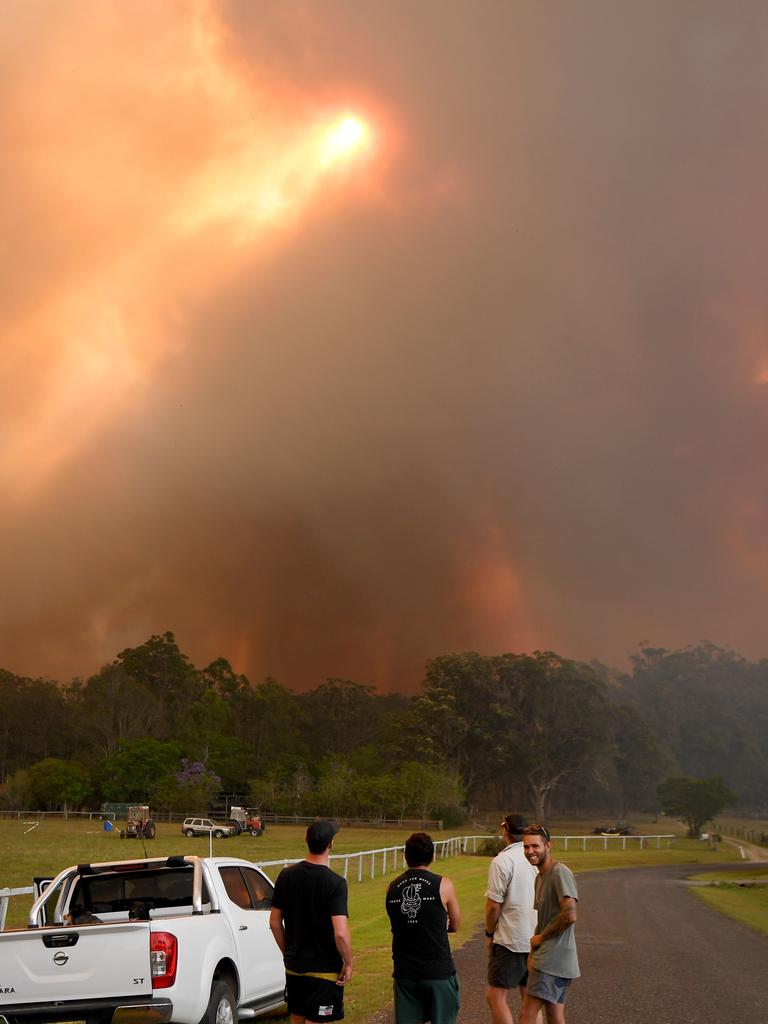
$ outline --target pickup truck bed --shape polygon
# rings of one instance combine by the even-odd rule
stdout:
[[[28,929],[0,932],[0,1024],[45,1024],[64,1020],[100,1024],[199,1024],[215,1024],[222,1016],[232,1020],[277,1007],[283,1002],[284,974],[281,956],[268,929],[272,882],[253,864],[233,858],[177,857],[73,866],[61,872],[31,908]],[[90,923],[70,924],[85,917]],[[131,920],[136,914],[148,920]]]

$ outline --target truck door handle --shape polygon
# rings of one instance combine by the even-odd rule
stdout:
[[[248,926],[243,924],[241,924],[240,926],[239,924],[238,930],[243,931],[248,929]]]
[[[57,933],[44,935],[42,939],[44,946],[48,948],[53,948],[70,947],[77,944],[79,936],[77,932],[62,933]]]

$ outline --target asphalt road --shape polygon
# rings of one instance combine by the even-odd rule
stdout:
[[[698,870],[712,871],[713,866],[682,866],[628,869],[584,874],[577,878],[580,893],[577,941],[582,977],[573,983],[567,1001],[568,1024],[699,1024],[720,1020],[745,1024],[768,1024],[768,939],[712,910],[692,895],[682,880]],[[479,1024],[491,1021],[484,999],[486,950],[481,931],[457,953],[456,960],[462,987],[461,1024]],[[392,1024],[392,1011],[377,1014],[370,1024]],[[517,997],[510,999],[517,1020]]]

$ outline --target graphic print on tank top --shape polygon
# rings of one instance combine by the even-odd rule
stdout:
[[[410,885],[402,892],[401,903],[401,912],[407,915],[410,920],[415,920],[422,903],[420,894],[421,883],[414,882]]]

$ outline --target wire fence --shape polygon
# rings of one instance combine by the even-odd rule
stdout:
[[[742,826],[736,826],[721,822],[715,822],[715,826],[718,832],[739,839],[762,846],[768,846],[768,833],[763,829],[759,829]]]

